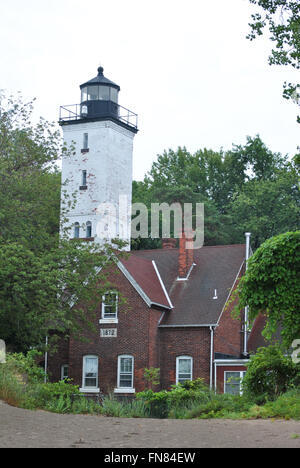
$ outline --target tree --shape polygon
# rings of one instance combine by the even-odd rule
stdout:
[[[50,335],[53,341],[58,333],[79,336],[83,326],[91,326],[91,318],[108,284],[104,269],[111,263],[107,260],[112,257],[112,248],[107,246],[100,249],[91,243],[81,242],[77,240],[68,241],[65,237],[59,238],[60,202],[60,173],[56,166],[63,152],[72,156],[72,148],[65,148],[62,143],[60,132],[51,124],[42,119],[35,125],[31,122],[33,103],[23,103],[21,98],[2,99],[2,104],[0,108],[0,337],[5,340],[9,348],[15,351],[25,351],[34,346],[40,348],[44,345],[46,335]],[[62,216],[65,217],[69,206],[73,206],[76,202],[75,197],[62,197]],[[122,243],[115,243],[116,248],[122,247]]]
[[[205,218],[204,222],[205,236],[205,245],[240,243],[244,242],[244,232],[251,230],[254,248],[258,247],[263,241],[272,236],[286,231],[298,229],[299,218],[299,193],[297,167],[297,155],[291,163],[286,156],[270,151],[258,135],[247,138],[245,145],[235,145],[228,151],[199,150],[193,154],[189,153],[186,148],[179,148],[175,151],[171,149],[158,156],[151,169],[142,182],[133,182],[133,201],[144,203],[150,212],[152,203],[187,203],[204,203]],[[149,239],[136,239],[132,244],[133,248],[157,248],[157,242]]]
[[[293,171],[284,170],[277,173],[276,177],[268,179],[254,179],[247,182],[240,193],[236,195],[231,205],[231,214],[235,228],[239,236],[242,236],[244,232],[249,231],[252,233],[251,242],[252,248],[256,249],[266,240],[272,236],[292,230],[297,230],[299,226],[299,210],[300,202],[297,184],[298,179],[296,173]]]
[[[53,125],[42,119],[36,125],[32,125],[31,120],[33,108],[33,102],[23,103],[21,99],[7,98],[2,97],[0,112],[0,236],[7,242],[16,241],[36,252],[50,248],[58,242],[60,201],[60,182],[61,178],[56,164],[60,157],[63,150],[60,134]]]
[[[247,38],[251,40],[263,34],[264,28],[268,26],[271,40],[275,45],[269,57],[269,65],[276,65],[291,66],[296,69],[300,69],[300,5],[298,1],[280,0],[248,0],[253,4],[257,5],[264,11],[261,13],[256,13],[252,15],[252,22],[250,25],[251,30]],[[300,84],[290,83],[285,82],[283,96],[287,99],[292,99],[300,106]],[[299,115],[297,121],[300,122]]]
[[[282,343],[286,349],[290,348],[294,339],[300,338],[300,286],[299,282],[300,260],[300,231],[283,233],[264,242],[249,259],[246,273],[240,282],[236,292],[238,299],[237,311],[249,305],[249,319],[252,320],[261,313],[266,316],[266,326],[262,334],[270,341],[277,330],[281,330]]]
[[[90,327],[97,305],[101,302],[103,293],[109,287],[106,275],[98,271],[112,263],[107,258],[113,253],[109,246],[106,251],[100,252],[98,248],[79,241],[62,241],[59,247],[37,254],[19,243],[14,242],[6,243],[0,243],[0,335],[5,341],[8,348],[18,352],[26,351],[32,347],[43,349],[46,336],[51,336],[52,344],[60,334],[79,338],[83,327]]]

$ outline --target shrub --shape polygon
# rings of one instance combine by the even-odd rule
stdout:
[[[173,418],[175,414],[183,414],[183,408],[188,409],[195,405],[197,403],[208,401],[211,397],[211,393],[208,387],[204,384],[203,379],[197,379],[191,382],[187,381],[183,384],[179,384],[171,386],[171,391],[164,390],[160,392],[153,392],[151,389],[137,394],[137,399],[143,401],[148,409],[151,417],[162,418],[167,418],[171,412]]]
[[[149,416],[149,411],[144,401],[134,399],[130,401],[121,401],[116,399],[114,395],[108,395],[103,399],[101,410],[101,414],[108,416],[115,417],[145,418]]]
[[[290,357],[284,355],[278,345],[273,345],[265,348],[259,348],[256,354],[252,357],[248,366],[247,372],[243,380],[243,392],[250,398],[254,398],[259,405],[270,400],[275,400],[278,396],[286,392],[295,386],[299,385],[300,381],[300,366],[294,363]]]

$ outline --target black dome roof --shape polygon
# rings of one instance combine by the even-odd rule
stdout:
[[[120,87],[115,83],[106,78],[103,74],[103,67],[100,66],[98,69],[98,76],[80,85],[80,89],[87,86],[100,85],[108,86],[116,88],[119,92],[120,91]]]

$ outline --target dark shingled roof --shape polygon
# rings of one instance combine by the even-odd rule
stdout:
[[[127,261],[122,263],[126,266],[139,285],[147,294],[151,298],[163,305],[167,305],[166,296],[160,283],[155,277],[154,270],[151,266],[154,259],[164,285],[174,308],[166,312],[160,326],[201,325],[209,325],[217,323],[231,289],[244,262],[245,256],[245,245],[229,245],[227,246],[209,246],[194,250],[194,266],[187,281],[177,281],[178,275],[178,249],[167,249],[132,251]],[[213,299],[215,290],[217,290],[217,299]]]

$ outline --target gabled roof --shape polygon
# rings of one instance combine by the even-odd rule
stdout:
[[[129,255],[127,259],[121,258],[119,261],[118,265],[121,270],[145,301],[149,307],[153,305],[169,309],[172,307],[168,294],[163,285],[155,264],[152,260],[133,255]]]
[[[170,310],[165,313],[160,326],[204,326],[217,324],[229,295],[243,264],[245,256],[245,245],[229,245],[227,246],[209,246],[194,250],[194,266],[187,281],[178,281],[178,249],[165,249],[132,251],[126,260],[121,260],[122,264],[153,304],[159,304]],[[218,299],[213,299],[216,290]],[[169,305],[173,306],[172,310]]]

